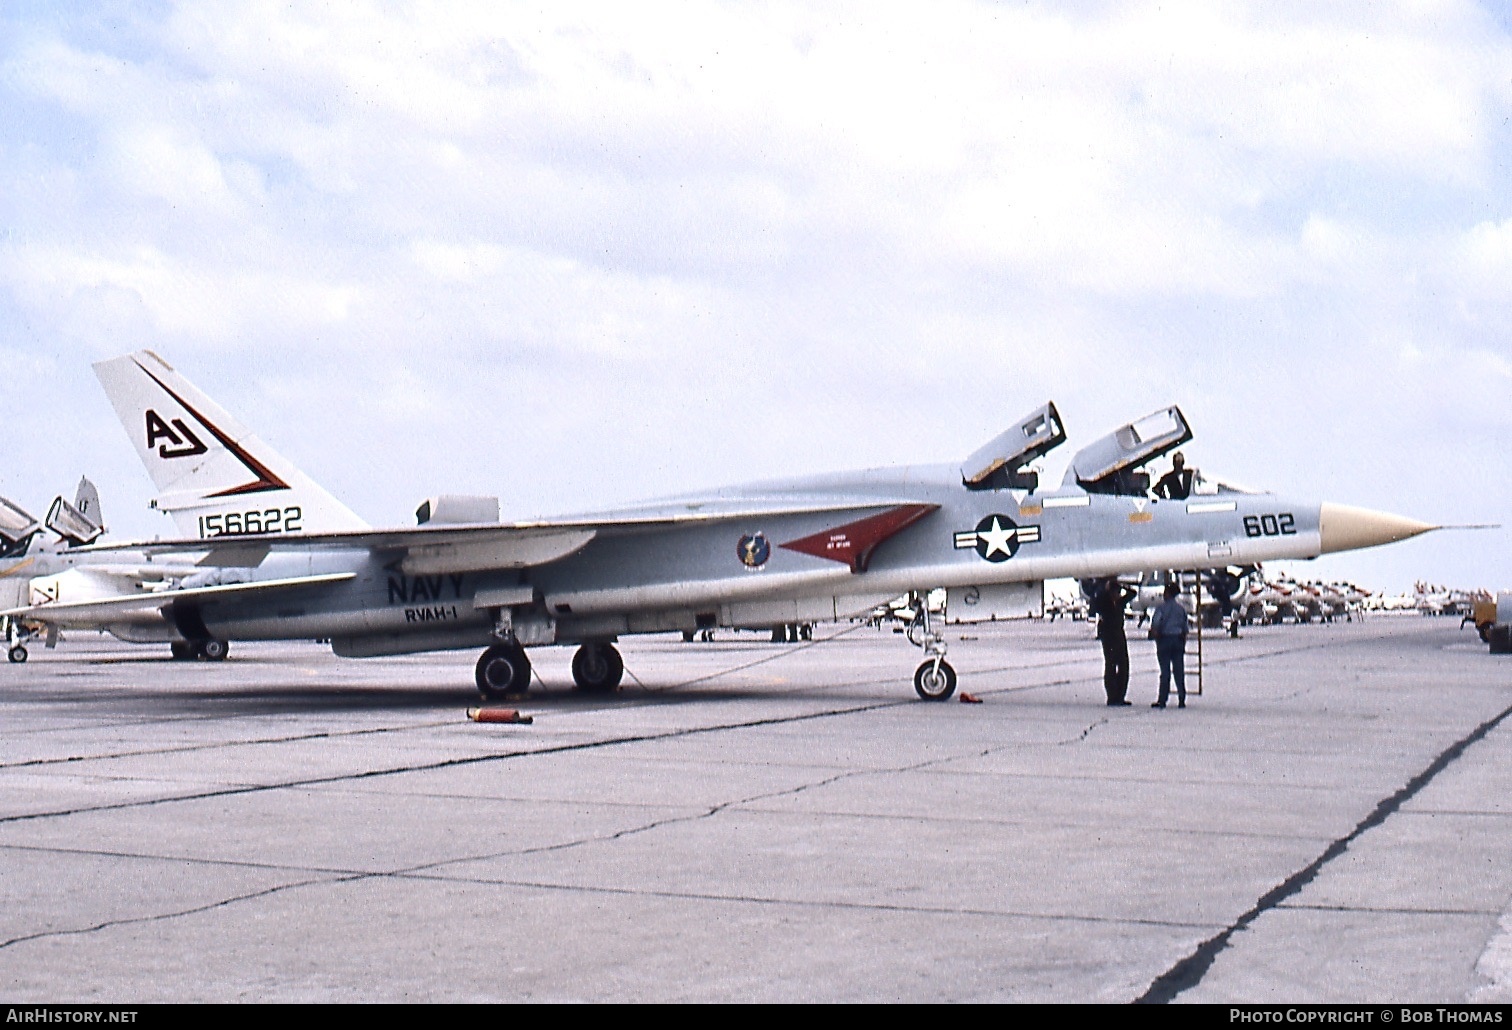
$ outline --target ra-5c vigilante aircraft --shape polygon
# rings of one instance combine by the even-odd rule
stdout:
[[[573,679],[585,691],[613,690],[624,672],[615,640],[629,634],[725,627],[752,628],[848,619],[906,593],[945,588],[949,621],[971,622],[1039,613],[1045,578],[1105,576],[1154,569],[1214,569],[1379,545],[1437,528],[1393,515],[1248,491],[1201,480],[1186,500],[1154,499],[1143,465],[1192,438],[1187,423],[1175,406],[1123,427],[1075,455],[1060,487],[1043,490],[1029,465],[1067,439],[1054,404],[1042,406],[956,466],[883,469],[726,489],[604,513],[500,524],[494,498],[439,497],[420,506],[418,527],[374,530],[269,449],[157,356],[145,351],[101,363],[95,369],[160,492],[154,505],[172,515],[185,539],[121,546],[156,554],[198,554],[198,572],[171,591],[54,602],[0,613],[54,625],[102,627],[125,639],[171,641],[177,654],[223,657],[230,640],[328,639],[337,655],[359,657],[481,647],[475,681],[485,696],[520,693],[530,684],[529,646],[574,644]],[[941,628],[922,603],[923,633],[911,635],[927,653],[913,680],[920,698],[943,701],[956,689]]]

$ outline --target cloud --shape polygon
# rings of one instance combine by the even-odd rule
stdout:
[[[141,346],[160,348],[218,397],[217,378],[274,423],[264,435],[371,517],[404,517],[425,493],[502,481],[511,511],[579,508],[721,482],[900,460],[957,460],[1012,418],[1053,396],[1072,423],[1073,446],[1174,399],[1197,424],[1196,459],[1249,480],[1354,503],[1402,506],[1401,454],[1459,481],[1484,480],[1483,455],[1505,450],[1512,210],[1506,208],[1512,53],[1504,26],[1474,3],[1026,5],[491,5],[223,2],[129,12],[9,13],[0,53],[0,355],[56,371]],[[1508,507],[1508,487],[1488,484],[1477,494],[1408,495],[1416,505]],[[69,411],[100,405],[86,372],[66,377]],[[61,464],[105,460],[71,439],[58,444]],[[49,388],[31,372],[31,384],[0,387],[5,404]],[[55,490],[41,466],[5,489]]]
[[[210,268],[146,246],[132,253],[108,256],[87,254],[65,247],[20,247],[5,262],[7,276],[18,298],[40,313],[52,308],[55,317],[88,295],[120,297],[119,304],[140,308],[156,335],[211,342],[231,340],[254,320],[274,320],[287,329],[303,330],[344,320],[362,292],[356,287],[317,283],[291,274],[258,269]]]

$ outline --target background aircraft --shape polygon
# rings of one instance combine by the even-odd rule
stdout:
[[[154,561],[149,555],[94,552],[84,549],[105,533],[98,492],[88,478],[82,478],[72,505],[60,495],[54,499],[44,522],[39,523],[15,503],[0,497],[0,609],[55,603],[62,598],[77,600],[112,597],[123,593],[170,589],[195,568],[183,560]],[[20,663],[28,659],[27,643],[48,624],[0,614],[0,634],[5,640],[9,662]],[[47,647],[55,646],[58,638],[56,623],[47,636]],[[42,540],[44,527],[55,539]]]
[[[1240,607],[1257,570],[1253,567],[1223,567],[1203,571],[1200,610],[1194,582],[1190,575],[1180,575],[1180,570],[1145,571],[1134,584],[1137,593],[1128,606],[1128,610],[1141,626],[1163,601],[1165,585],[1175,577],[1181,589],[1180,602],[1193,617],[1201,617],[1204,628],[1217,628],[1227,623],[1233,628],[1237,626]],[[1093,582],[1082,583],[1083,594],[1089,597]]]
[[[486,696],[519,693],[530,683],[529,646],[574,644],[573,679],[585,691],[615,689],[624,669],[614,642],[626,634],[830,621],[860,616],[900,595],[944,589],[950,621],[982,621],[1040,612],[1045,578],[1106,576],[1155,568],[1218,568],[1379,545],[1436,528],[1399,516],[1245,491],[1211,480],[1185,501],[1155,501],[1144,466],[1193,436],[1175,406],[1123,426],[1075,454],[1060,486],[1044,490],[1030,464],[1067,439],[1054,404],[1045,404],[957,465],[882,469],[749,485],[585,515],[500,524],[494,499],[440,497],[421,507],[419,527],[373,530],[259,441],[157,356],[145,351],[100,363],[95,369],[159,491],[155,506],[171,514],[186,538],[131,546],[153,555],[196,555],[202,573],[163,593],[58,601],[4,612],[53,625],[102,625],[131,639],[158,638],[221,656],[229,639],[329,639],[334,652],[351,658],[480,646],[475,682]],[[941,701],[956,689],[938,620],[923,603],[921,631],[910,636],[927,654],[913,677],[918,696]]]
[[[38,579],[56,575],[73,566],[79,557],[69,549],[95,541],[102,532],[97,491],[87,478],[82,478],[72,506],[60,495],[54,500],[45,523],[39,522],[17,504],[5,498],[0,498],[0,607],[7,608],[47,601],[47,594],[33,595],[32,585]],[[0,634],[5,638],[8,658],[11,663],[23,663],[29,657],[26,645],[39,625],[17,618],[0,616]],[[57,537],[45,543],[41,538],[44,526]],[[56,632],[49,636],[49,646],[56,642]]]

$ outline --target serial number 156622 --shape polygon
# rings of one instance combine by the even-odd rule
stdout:
[[[215,514],[200,516],[198,520],[199,534],[201,538],[235,535],[264,534],[302,531],[302,510],[298,505],[288,507]]]

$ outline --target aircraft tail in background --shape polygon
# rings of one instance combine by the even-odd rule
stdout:
[[[94,369],[158,491],[153,506],[170,514],[183,535],[200,538],[272,533],[329,532],[369,528],[362,519],[274,451],[153,352],[145,350],[95,364]]]
[[[48,529],[55,533],[70,547],[91,544],[105,532],[97,487],[86,477],[82,477],[74,501],[71,505],[60,494],[52,503],[45,523]]]

